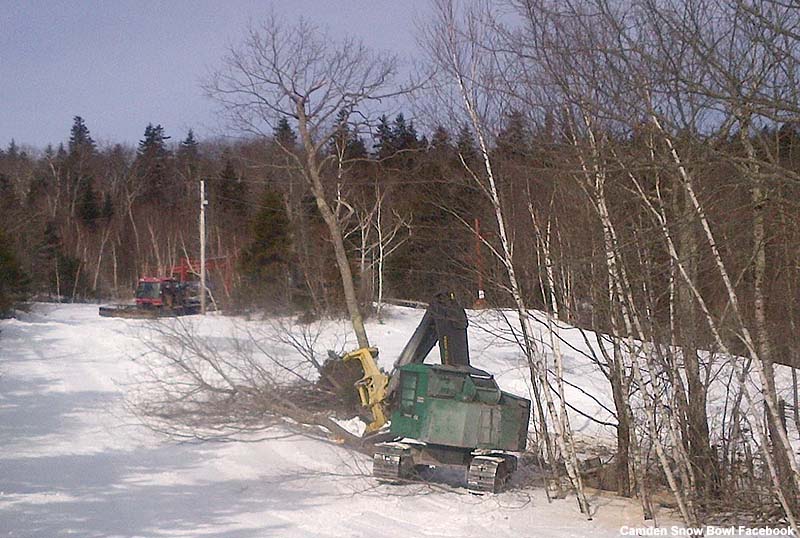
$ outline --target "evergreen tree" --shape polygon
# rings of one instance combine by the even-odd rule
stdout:
[[[474,163],[478,157],[478,153],[474,137],[470,128],[465,123],[459,131],[456,143],[456,148],[458,152],[467,164]]]
[[[90,134],[89,130],[81,116],[74,116],[68,144],[68,152],[64,161],[64,170],[66,174],[66,179],[70,187],[71,203],[78,217],[86,224],[93,225],[92,217],[96,214],[97,206],[92,187],[91,172],[91,165],[96,153],[95,143]]]
[[[399,113],[396,117],[392,129],[392,138],[395,151],[406,150],[413,150],[418,148],[419,144],[418,136],[414,126],[413,121],[406,123],[403,113]]]
[[[19,150],[17,145],[14,139],[12,138],[7,149],[6,154],[7,157],[12,160],[19,158]]]
[[[48,221],[45,226],[41,241],[36,251],[33,274],[40,280],[41,284],[62,297],[70,296],[75,286],[75,279],[80,261],[63,253],[63,242],[58,233],[56,224],[52,221]]]
[[[395,147],[394,132],[390,125],[386,115],[382,115],[379,119],[379,123],[376,130],[375,144],[373,146],[373,153],[380,159],[385,159],[391,157],[396,151]]]
[[[345,154],[345,158],[349,160],[358,159],[365,159],[368,155],[366,146],[362,137],[357,136],[353,133],[350,133],[350,137],[348,138],[346,151]]]
[[[530,137],[526,118],[520,111],[512,111],[509,115],[502,131],[498,134],[497,141],[497,148],[501,155],[505,157],[512,157],[523,158],[530,154]]]
[[[777,136],[780,160],[785,167],[791,170],[798,170],[800,167],[800,126],[796,123],[785,123],[778,129]]]
[[[174,175],[174,196],[178,199],[186,199],[192,192],[196,192],[197,184],[200,175],[201,162],[199,144],[195,137],[193,130],[189,129],[186,136],[179,144],[176,153],[175,165],[178,173]]]
[[[244,275],[248,278],[255,293],[266,299],[286,296],[280,292],[285,290],[290,249],[290,227],[281,195],[267,186],[262,196],[259,209],[252,222],[252,230],[253,240],[247,249],[242,253],[241,266]]]
[[[45,226],[43,234],[42,252],[46,257],[51,258],[61,249],[61,240],[57,230],[56,224],[52,221],[48,221]]]
[[[25,198],[25,205],[28,210],[34,210],[37,203],[46,195],[50,181],[50,179],[46,172],[37,171],[32,180]]]
[[[168,155],[168,151],[165,143],[170,137],[165,135],[164,129],[160,124],[155,126],[149,123],[145,129],[144,138],[139,142],[138,153],[139,157],[156,158],[162,158]]]
[[[12,211],[17,207],[18,203],[17,197],[10,179],[8,175],[0,172],[0,224],[2,224],[3,217],[9,216]]]
[[[216,180],[212,184],[212,196],[214,197],[215,207],[224,214],[235,216],[242,216],[246,215],[246,187],[235,167],[233,161],[228,154],[225,158],[225,163]]]
[[[392,166],[407,167],[414,161],[414,156],[405,152],[409,150],[415,150],[421,146],[413,122],[406,122],[404,115],[400,113],[395,118],[391,126],[386,115],[380,116],[376,134],[376,140],[373,146],[375,155],[382,160],[391,159]],[[404,155],[397,155],[399,151],[404,151]]]
[[[91,154],[94,150],[96,146],[94,141],[91,136],[89,130],[81,116],[74,116],[69,141],[69,155],[87,154]]]
[[[330,153],[337,156],[344,150],[342,154],[343,160],[347,161],[349,160],[366,158],[367,152],[363,139],[354,132],[348,123],[348,115],[345,110],[341,110],[337,117],[337,123],[338,127],[331,139],[330,144]]]
[[[186,138],[180,143],[179,152],[180,157],[191,159],[196,159],[199,154],[199,144],[194,136],[193,130],[189,128]]]
[[[29,279],[22,270],[17,260],[10,241],[6,237],[1,228],[0,231],[0,318],[8,316],[12,311],[14,300],[19,298],[20,294],[27,290],[29,283]]]
[[[81,179],[81,191],[76,206],[76,211],[78,216],[86,226],[93,230],[96,224],[96,220],[101,216],[100,207],[98,206],[97,195],[94,189],[94,182],[91,176],[87,176]]]
[[[100,212],[100,216],[107,224],[113,216],[115,209],[113,199],[110,193],[104,193],[102,208]]]
[[[165,200],[169,203],[173,203],[174,192],[170,187],[174,186],[170,176],[171,152],[167,149],[166,142],[170,137],[165,135],[164,129],[160,124],[155,126],[148,124],[145,130],[144,137],[139,143],[136,161],[139,175],[145,185],[144,194],[145,198],[152,200]]]
[[[431,150],[447,150],[451,149],[451,141],[449,132],[442,126],[438,125],[434,131],[431,139],[430,146]]]
[[[186,138],[180,142],[176,156],[180,164],[181,168],[187,171],[189,179],[195,179],[200,155],[199,144],[195,137],[192,129],[189,129]]]
[[[273,132],[273,138],[276,144],[277,144],[282,148],[288,150],[295,149],[297,138],[296,134],[291,127],[286,117],[281,117]]]

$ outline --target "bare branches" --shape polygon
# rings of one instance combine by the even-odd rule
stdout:
[[[147,352],[137,360],[143,372],[133,384],[129,405],[148,427],[177,439],[249,440],[272,435],[271,429],[278,424],[287,425],[287,419],[300,424],[321,426],[356,449],[361,449],[360,439],[345,430],[329,417],[330,412],[322,401],[332,399],[318,383],[323,371],[320,356],[320,337],[327,322],[301,326],[279,318],[267,326],[246,324],[235,328],[229,337],[211,337],[204,335],[197,324],[183,317],[150,325],[146,340]],[[336,346],[340,352],[348,345],[343,341]]]
[[[313,152],[319,152],[333,135],[337,126],[334,118],[343,110],[350,114],[361,109],[369,103],[398,95],[399,91],[392,85],[397,66],[397,59],[391,55],[371,53],[360,41],[350,38],[337,40],[303,18],[293,26],[273,14],[260,24],[251,24],[242,45],[230,49],[223,61],[224,67],[211,75],[204,84],[207,94],[220,103],[224,112],[237,128],[261,136],[269,135],[279,119],[286,117],[299,121],[301,113],[308,119]]]

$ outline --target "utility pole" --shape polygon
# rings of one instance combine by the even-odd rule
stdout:
[[[483,309],[487,306],[485,298],[485,294],[483,286],[483,261],[481,249],[482,238],[480,231],[480,220],[476,217],[474,221],[475,243],[475,261],[478,275],[478,283],[477,298],[472,308],[479,309]]]
[[[205,223],[205,208],[208,202],[205,197],[205,182],[201,178],[200,183],[200,215],[199,219],[200,235],[200,298],[201,314],[205,315],[206,311],[206,259],[205,244],[206,240],[205,235],[206,228]]]

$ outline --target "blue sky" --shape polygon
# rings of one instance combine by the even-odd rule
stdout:
[[[181,139],[190,127],[201,137],[220,133],[214,103],[205,98],[198,84],[208,71],[219,65],[228,45],[238,42],[249,20],[258,21],[272,9],[292,22],[301,16],[329,28],[333,34],[352,34],[374,48],[396,52],[403,58],[413,57],[415,49],[414,20],[427,5],[426,0],[282,0],[266,1],[246,0],[96,1],[0,0],[0,148],[12,141],[41,148],[67,140],[73,115],[83,116],[95,139],[101,142],[134,144],[140,139],[148,122],[163,124],[168,135]]]

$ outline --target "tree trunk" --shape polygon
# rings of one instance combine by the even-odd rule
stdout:
[[[696,308],[691,291],[682,279],[677,279],[676,285],[677,291],[678,328],[681,338],[680,344],[687,382],[687,437],[686,442],[689,459],[695,474],[697,492],[704,498],[715,496],[718,492],[715,485],[714,460],[710,444],[706,400],[706,389],[701,374],[696,330],[697,318]],[[690,201],[685,199],[683,208],[676,207],[676,214],[681,215],[681,226],[678,237],[678,254],[682,258],[689,280],[696,281],[697,273],[695,258],[696,245]]]
[[[766,383],[765,389],[771,399],[778,402],[770,343],[767,323],[765,289],[766,275],[766,250],[765,211],[766,199],[762,181],[756,172],[751,193],[753,206],[754,281],[753,288],[754,298],[754,314],[756,343],[764,372]],[[786,434],[782,418],[775,410],[768,407],[767,419],[769,436],[773,447],[773,452],[783,495],[794,513],[798,513],[797,492],[790,461],[787,452],[781,442],[781,436]]]
[[[564,458],[565,469],[576,492],[580,509],[583,514],[590,518],[591,511],[583,486],[580,469],[568,426],[557,412],[547,381],[547,370],[542,359],[536,357],[530,324],[530,318],[516,274],[513,256],[513,245],[508,235],[503,208],[492,167],[490,154],[481,123],[462,76],[456,58],[453,58],[453,66],[457,74],[457,80],[464,104],[476,134],[480,153],[482,157],[488,183],[488,192],[497,223],[502,247],[502,262],[508,277],[511,294],[515,304],[523,338],[524,351],[527,358],[531,374],[531,381],[535,384],[535,376],[538,375],[545,401],[557,433],[556,441]]]
[[[328,228],[332,241],[337,264],[342,282],[346,305],[357,340],[359,348],[365,348],[370,346],[353,280],[352,272],[344,243],[341,227],[325,196],[320,167],[317,161],[316,149],[308,128],[304,99],[296,98],[296,108],[300,135],[306,151],[306,166],[304,170],[308,180],[318,208]]]
[[[619,370],[616,364],[610,370],[610,382],[612,389],[612,394],[617,414],[617,447],[615,459],[617,486],[617,493],[622,496],[630,497],[631,493],[629,470],[629,455],[630,437],[632,434],[627,408],[627,403],[626,396],[623,390],[623,382],[620,376]]]

